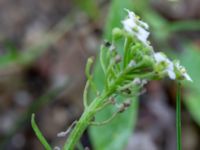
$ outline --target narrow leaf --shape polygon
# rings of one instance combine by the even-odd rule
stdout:
[[[32,114],[31,123],[33,130],[34,130],[37,137],[41,143],[45,148],[47,150],[52,150],[51,146],[49,145],[47,141],[44,137],[37,125],[35,121],[35,114]]]

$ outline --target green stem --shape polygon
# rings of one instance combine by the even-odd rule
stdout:
[[[121,85],[121,84],[123,81],[128,72],[126,69],[124,72],[120,73],[119,77],[110,85],[108,89],[103,91],[101,95],[94,99],[84,111],[82,115],[74,128],[70,134],[67,141],[66,142],[64,146],[63,150],[74,150],[75,147],[77,142],[78,142],[81,136],[85,130],[90,124],[96,113],[108,99],[115,91],[116,93],[117,86],[115,85]]]
[[[41,132],[37,125],[35,121],[35,114],[32,114],[31,123],[33,130],[34,130],[37,137],[41,143],[45,148],[47,150],[52,150],[51,146],[49,144]]]
[[[123,59],[124,63],[123,66],[125,69],[128,64],[128,58],[130,50],[129,50],[131,42],[131,38],[129,37],[128,36],[125,40],[124,49],[124,61]]]
[[[177,150],[181,150],[182,149],[181,146],[181,96],[180,98],[181,92],[181,85],[178,81],[177,93],[177,97],[176,104],[177,102],[176,107],[176,125],[177,139]]]
[[[109,90],[109,92],[104,92],[101,96],[96,98],[87,108],[82,115],[74,128],[70,134],[67,141],[64,146],[63,150],[74,150],[76,144],[79,140],[81,136],[87,127],[90,123],[94,116],[96,112],[96,109],[101,106],[104,101],[113,93],[112,90]]]

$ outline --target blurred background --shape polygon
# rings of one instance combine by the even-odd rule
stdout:
[[[104,32],[109,30],[110,24],[115,24],[113,20],[121,15],[123,10],[117,8],[128,1],[112,0],[20,0],[0,0],[0,149],[5,150],[42,150],[43,148],[37,139],[31,127],[30,122],[31,114],[36,112],[36,120],[42,132],[52,146],[62,146],[66,138],[60,138],[56,137],[57,133],[67,129],[70,124],[80,116],[83,110],[82,100],[82,96],[85,80],[84,70],[86,61],[89,56],[96,56],[103,37],[108,37],[111,32]],[[200,0],[129,0],[129,6],[150,25],[151,35],[151,41],[156,50],[165,52],[172,58],[178,58],[186,67],[194,82],[192,83],[184,83],[181,88],[182,94],[182,132],[183,150],[200,150],[200,10]],[[176,96],[177,89],[175,82],[167,80],[161,81],[152,81],[145,87],[147,92],[139,97],[135,116],[131,119],[135,125],[130,128],[131,132],[125,146],[123,146],[125,150],[176,150],[176,133],[175,118]],[[92,144],[101,140],[98,136],[94,139],[95,135],[90,137],[87,130],[81,140],[83,147],[87,146],[92,150],[104,150],[104,148],[98,147]]]

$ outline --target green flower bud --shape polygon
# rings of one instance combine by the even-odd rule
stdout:
[[[132,50],[132,55],[133,59],[137,62],[140,62],[142,60],[143,56],[143,55],[140,49],[136,49]]]
[[[154,64],[154,61],[152,57],[146,55],[144,56],[143,57],[144,66],[148,67],[153,68]]]
[[[120,39],[120,37],[121,39],[123,35],[123,31],[119,28],[115,28],[112,30],[112,34],[113,38],[115,41]]]

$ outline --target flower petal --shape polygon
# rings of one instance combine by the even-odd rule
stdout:
[[[193,81],[190,76],[186,73],[185,73],[182,75],[186,78],[185,79],[191,82],[193,82]]]
[[[139,20],[139,18],[134,14],[135,13],[127,9],[124,9],[128,12],[128,16],[124,21],[123,19],[122,23],[126,32],[130,33],[132,35],[136,36],[143,44],[148,45],[150,44],[148,42],[147,39],[149,36],[149,32],[146,30],[149,28],[148,24],[144,22]]]

